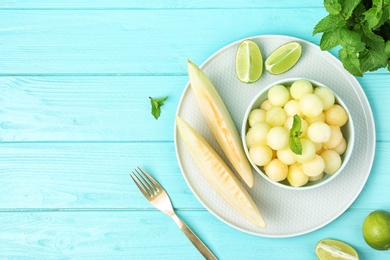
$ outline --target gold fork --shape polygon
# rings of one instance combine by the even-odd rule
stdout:
[[[138,167],[132,171],[131,177],[142,193],[151,204],[158,209],[171,217],[176,223],[193,244],[206,259],[217,259],[215,256],[206,246],[180,218],[174,213],[173,207],[168,195],[162,186],[156,181],[152,177],[139,167]]]

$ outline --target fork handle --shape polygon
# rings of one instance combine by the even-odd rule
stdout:
[[[207,247],[195,234],[178,216],[174,213],[170,215],[183,232],[189,239],[202,255],[208,260],[218,260],[217,258]]]

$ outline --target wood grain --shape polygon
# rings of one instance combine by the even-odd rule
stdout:
[[[5,210],[30,209],[92,209],[154,209],[143,197],[128,175],[138,164],[160,181],[168,192],[176,209],[203,209],[202,205],[198,202],[185,182],[177,163],[172,142],[162,143],[140,143],[39,143],[3,144],[0,150],[0,198],[8,198],[0,201],[0,208]],[[370,177],[359,199],[360,203],[353,205],[357,207],[365,207],[364,202],[370,201],[370,207],[381,207],[390,202],[387,198],[378,199],[389,184],[386,180],[387,163],[390,159],[390,152],[387,148],[388,143],[379,142],[377,149],[375,161]]]
[[[49,74],[65,73],[78,75],[93,74],[160,75],[158,74],[181,75],[186,74],[185,61],[189,58],[199,64],[216,51],[230,43],[246,37],[262,34],[282,34],[293,35],[314,42],[319,42],[319,37],[312,37],[312,31],[316,22],[325,15],[324,9],[297,8],[295,9],[278,9],[273,11],[268,9],[209,9],[195,10],[189,9],[167,10],[87,10],[80,12],[72,10],[34,10],[27,12],[19,10],[0,10],[2,22],[0,33],[1,42],[0,55],[0,75]],[[287,32],[282,24],[294,21],[294,25]],[[211,17],[219,23],[209,22]],[[296,15],[299,11],[306,15]]]
[[[0,138],[2,142],[75,141],[91,142],[96,141],[100,142],[137,141],[173,141],[174,118],[181,95],[188,81],[188,76],[31,76],[27,77],[0,77],[0,97],[1,107]],[[376,126],[377,141],[390,141],[390,125],[384,120],[379,120],[390,114],[390,108],[384,105],[390,97],[389,93],[383,90],[390,83],[390,74],[370,73],[359,79],[363,89],[366,93],[373,111]],[[157,97],[170,96],[163,107],[160,119],[156,120],[152,117],[149,96]]]

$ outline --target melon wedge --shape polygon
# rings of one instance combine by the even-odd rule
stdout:
[[[188,60],[188,72],[190,80],[190,85],[200,109],[211,131],[228,159],[243,180],[249,187],[253,187],[254,183],[254,179],[250,164],[245,154],[239,134],[237,129],[229,112],[220,96],[211,82],[201,69],[192,62]]]
[[[176,126],[183,142],[202,173],[206,179],[216,191],[219,194],[240,214],[249,221],[258,227],[265,228],[266,226],[265,222],[258,208],[243,185],[214,149],[208,144],[200,134],[181,118],[177,115],[176,120]]]

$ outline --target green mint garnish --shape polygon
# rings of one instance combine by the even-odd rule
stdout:
[[[302,155],[302,146],[301,141],[299,137],[302,133],[301,128],[301,119],[296,113],[293,118],[293,122],[292,126],[290,130],[289,141],[289,146],[290,148],[295,154]]]
[[[169,96],[164,96],[166,97],[159,98],[155,98],[149,97],[151,101],[151,113],[155,118],[156,120],[160,117],[161,111],[160,107],[164,105],[164,101],[166,101],[168,97]]]

